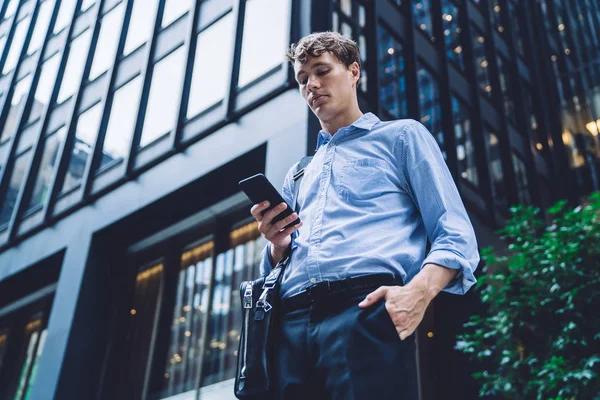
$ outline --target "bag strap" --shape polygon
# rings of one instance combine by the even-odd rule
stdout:
[[[293,176],[294,193],[293,198],[293,207],[296,212],[298,211],[297,206],[298,208],[297,201],[300,184],[303,176],[304,176],[305,169],[311,161],[313,157],[311,156],[306,156],[301,159],[298,165],[296,173]]]

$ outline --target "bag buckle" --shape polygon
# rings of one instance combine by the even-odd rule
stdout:
[[[246,309],[251,309],[252,307],[252,296],[253,288],[251,282],[249,282],[246,287],[245,289],[244,296],[244,301],[243,308]]]

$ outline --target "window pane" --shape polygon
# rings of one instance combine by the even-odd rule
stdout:
[[[16,84],[7,117],[2,133],[0,136],[0,142],[2,142],[13,135],[17,127],[19,115],[21,114],[23,108],[32,83],[32,76],[31,74],[21,80]]]
[[[453,97],[452,104],[454,127],[454,131],[457,149],[458,171],[460,176],[477,186],[478,184],[478,177],[472,137],[471,119],[467,107],[462,105],[457,99]]]
[[[491,0],[490,2],[491,12],[490,12],[492,20],[493,25],[499,34],[503,35],[505,30],[505,24],[503,15],[500,4],[498,0]]]
[[[75,8],[76,4],[76,0],[61,0],[60,8],[53,31],[55,34],[59,32],[64,28],[70,24]]]
[[[248,0],[246,7],[246,13],[244,23],[244,30],[238,87],[242,88],[262,75],[285,61],[284,54],[289,41],[289,31],[288,27],[290,18],[290,0]]]
[[[426,35],[432,39],[434,39],[433,34],[433,29],[431,15],[431,0],[415,0],[413,3],[413,7],[414,19],[415,23]]]
[[[40,116],[44,109],[49,104],[51,95],[54,88],[56,78],[60,61],[59,55],[57,54],[44,62],[36,90],[28,122],[31,122],[35,119]]]
[[[0,56],[2,55],[6,44],[7,39],[7,35],[3,35],[5,36],[0,37]]]
[[[128,55],[150,39],[155,21],[158,4],[158,0],[134,0],[134,2],[126,41],[124,49],[124,55]]]
[[[163,135],[169,132],[174,126],[182,83],[186,54],[184,46],[181,46],[167,57],[156,64],[154,68],[143,129],[140,144],[142,147],[152,142]]]
[[[103,107],[101,102],[79,116],[76,129],[76,135],[72,150],[70,157],[69,164],[63,184],[61,192],[65,192],[79,183],[83,177],[88,160],[88,158],[92,151],[97,135]]]
[[[25,336],[23,345],[27,347],[22,348],[18,358],[18,368],[20,371],[17,388],[14,398],[17,399],[22,399],[24,394],[28,391],[30,380],[30,369],[36,358],[36,350],[40,343],[41,339],[42,322],[39,318],[27,324],[25,331]]]
[[[91,36],[91,30],[89,29],[72,41],[69,52],[68,60],[66,66],[57,100],[57,103],[60,104],[75,93],[80,84],[88,53]]]
[[[10,220],[20,188],[24,178],[26,168],[28,167],[30,158],[32,153],[30,150],[19,156],[15,161],[14,167],[5,198],[0,209],[0,226],[7,224]]]
[[[210,313],[208,330],[208,347],[204,352],[202,385],[205,386],[235,377],[238,343],[242,319],[240,311],[241,307],[238,288],[243,280],[253,279],[257,273],[257,255],[262,247],[255,222],[232,231],[230,235],[231,248],[225,252],[217,255],[215,273],[213,299],[213,308]],[[245,246],[240,248],[240,244]]]
[[[170,333],[167,361],[164,368],[163,379],[157,386],[158,395],[151,398],[163,398],[195,389],[201,358],[201,351],[206,334],[203,328],[208,312],[209,294],[212,271],[212,258],[214,243],[209,241],[184,252],[181,257],[181,265]]]
[[[229,64],[231,63],[234,40],[233,17],[231,12],[198,35],[187,113],[188,118],[192,117],[224,98],[228,87],[229,79]],[[210,62],[205,61],[209,58]]]
[[[13,16],[16,11],[19,1],[20,0],[6,0],[4,1],[9,1],[4,17],[4,19],[7,19]]]
[[[418,64],[418,69],[417,74],[419,91],[420,121],[432,134],[440,147],[442,153],[445,160],[447,159],[447,154],[445,149],[441,117],[441,108],[439,96],[439,84],[427,69],[425,69],[422,65]]]
[[[489,78],[489,70],[488,68],[489,64],[487,60],[486,54],[485,41],[486,41],[485,37],[481,34],[474,28],[473,30],[474,34],[473,43],[473,57],[474,57],[477,74],[477,81],[481,90],[487,93],[491,93],[492,89]]]
[[[42,204],[47,199],[54,174],[58,156],[58,152],[61,144],[64,140],[66,135],[66,127],[62,127],[58,132],[52,134],[45,139],[43,154],[38,171],[32,171],[32,173],[37,173],[31,198],[28,207],[30,209]]]
[[[529,192],[527,174],[525,165],[523,161],[518,157],[514,154],[511,154],[513,166],[515,174],[515,179],[517,187],[517,193],[520,203],[525,204],[531,204],[531,200]]]
[[[500,144],[497,135],[489,130],[485,130],[484,134],[486,153],[491,182],[492,196],[497,207],[502,209],[506,207],[507,202],[504,184],[504,178],[502,165]]]
[[[116,28],[122,25],[124,9],[124,4],[122,3],[102,18],[101,26],[90,73],[89,80],[93,80],[109,69],[114,61],[119,41],[120,29]]]
[[[41,4],[36,21],[34,30],[27,51],[27,55],[31,55],[41,47],[48,29],[49,22],[54,8],[55,2],[54,0],[47,0]]]
[[[88,9],[94,4],[95,4],[96,0],[83,0],[82,3],[81,7],[81,11],[84,11]]]
[[[134,79],[115,92],[108,125],[104,142],[102,158],[100,162],[100,168],[124,157],[128,154],[130,148],[132,135],[135,125],[141,92],[142,79],[139,76]]]
[[[0,332],[0,369],[1,371],[2,367],[4,355],[6,353],[8,337],[8,332],[7,334],[5,330],[4,332]]]
[[[166,0],[166,2],[161,25],[162,29],[166,27],[176,20],[182,15],[186,13],[190,8],[190,0]]]
[[[459,24],[459,9],[455,4],[455,3],[449,0],[445,0],[442,2],[443,12],[442,19],[443,25],[446,51],[448,59],[454,62],[461,70],[464,69],[463,54],[463,48],[461,40],[461,34],[462,30]]]
[[[27,17],[20,21],[16,28],[9,51],[2,72],[4,74],[6,74],[15,68],[19,60],[26,34],[30,25],[31,17]]]
[[[498,71],[499,77],[498,75],[502,95],[503,105],[503,111],[506,116],[510,121],[515,122],[515,114],[514,103],[513,103],[511,90],[512,90],[510,78],[510,74],[507,68],[508,66],[506,62],[499,56],[497,56]]]
[[[509,0],[507,1],[508,9],[510,16],[510,20],[515,22],[510,27],[512,31],[515,45],[517,51],[520,56],[524,57],[525,53],[523,40],[523,36],[520,28],[519,11],[521,5]]]
[[[381,107],[389,112],[395,118],[405,118],[407,114],[406,91],[406,82],[405,63],[403,55],[403,49],[400,43],[395,40],[388,32],[387,30],[380,26],[379,29],[379,51],[380,95]]]
[[[28,386],[23,399],[26,400],[30,399],[30,394],[34,386],[36,381],[39,362],[45,346],[47,335],[47,329],[44,329],[41,333],[36,353],[31,370]]]

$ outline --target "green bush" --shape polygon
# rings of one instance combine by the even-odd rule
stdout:
[[[473,315],[465,325],[465,332],[459,335],[456,348],[482,363],[482,371],[472,375],[480,384],[480,397],[493,396],[510,399],[572,399],[583,400],[600,399],[600,192],[595,192],[586,204],[571,210],[566,207],[566,201],[560,201],[548,210],[551,222],[548,226],[537,216],[540,210],[532,207],[519,206],[511,208],[511,217],[505,227],[497,232],[509,243],[507,255],[495,254],[490,246],[482,250],[481,257],[485,264],[475,289],[490,311],[485,315]]]

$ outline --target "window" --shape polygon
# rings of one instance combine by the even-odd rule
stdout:
[[[206,29],[198,34],[192,77],[187,114],[187,118],[191,118],[223,99],[228,88],[229,78],[229,66],[232,61],[232,55],[234,39],[233,15],[229,13]],[[210,58],[210,62],[206,62],[206,58]]]
[[[97,135],[103,108],[102,102],[94,106],[80,115],[77,122],[75,139],[72,147],[68,166],[62,187],[61,194],[79,184],[85,172],[86,166],[96,140]]]
[[[405,64],[402,45],[394,39],[385,28],[380,26],[378,30],[379,34],[379,47],[378,51],[379,55],[380,94],[381,108],[386,110],[395,118],[405,118],[407,114],[406,91],[406,79]]]
[[[4,49],[6,44],[7,39],[7,35],[3,35],[5,36],[0,37],[0,55],[3,54]]]
[[[28,123],[32,122],[39,117],[45,108],[48,107],[57,76],[60,59],[59,55],[57,54],[44,62],[38,83],[36,89],[28,121]]]
[[[458,172],[461,177],[478,187],[478,178],[474,147],[472,139],[472,134],[471,119],[467,107],[462,104],[454,95],[452,98],[452,107],[454,127],[458,165]]]
[[[45,345],[47,334],[47,330],[41,318],[37,318],[28,323],[25,328],[25,335],[21,354],[19,356],[17,367],[20,371],[15,395],[13,399],[27,399],[31,389],[34,385],[37,374],[37,366]]]
[[[418,82],[420,121],[432,134],[440,147],[442,153],[445,160],[447,159],[447,155],[445,147],[441,121],[441,108],[439,94],[439,84],[427,69],[426,69],[418,62],[417,78]]]
[[[12,174],[6,194],[1,204],[0,213],[0,227],[6,224],[10,221],[22,183],[24,179],[26,170],[28,167],[32,151],[29,150],[17,157],[14,162],[14,169],[12,170]]]
[[[515,111],[512,93],[511,91],[512,89],[510,77],[510,72],[508,68],[507,62],[499,55],[497,55],[498,72],[498,76],[502,97],[503,107],[504,113],[509,121],[514,123],[516,120],[515,115]]]
[[[47,199],[52,181],[54,176],[54,172],[58,161],[58,153],[62,143],[64,141],[66,134],[66,127],[62,127],[56,132],[49,135],[45,138],[42,158],[40,163],[32,193],[31,198],[29,202],[28,209],[32,209],[39,205],[43,204]]]
[[[54,35],[61,31],[70,24],[72,18],[74,14],[75,9],[77,0],[61,0],[59,13],[58,14],[53,31]]]
[[[5,329],[4,331],[0,331],[0,370],[1,370],[3,363],[3,359],[6,352],[7,347],[8,333]]]
[[[527,107],[528,107],[526,111],[528,114],[528,122],[530,126],[532,136],[532,140],[536,143],[536,147],[538,151],[543,151],[543,143],[540,132],[538,124],[538,119],[536,114],[536,110],[531,89],[525,82],[521,83],[525,97],[525,103]]]
[[[485,146],[488,166],[490,175],[492,195],[496,207],[503,210],[506,209],[507,203],[506,191],[504,185],[504,175],[502,165],[500,144],[497,135],[488,128],[484,132]]]
[[[147,42],[152,36],[158,3],[158,0],[134,0],[133,7],[126,39],[124,50],[124,55],[126,56]]]
[[[416,26],[428,36],[431,40],[435,40],[433,34],[433,30],[431,12],[431,0],[414,0],[413,3],[413,7],[414,19]]]
[[[16,66],[19,60],[19,56],[20,56],[26,35],[30,24],[31,19],[30,15],[20,21],[16,26],[15,31],[10,47],[2,72],[3,76],[4,75],[13,70]]]
[[[507,0],[508,11],[510,16],[510,20],[516,23],[511,24],[510,28],[513,34],[513,38],[515,47],[517,51],[517,54],[524,58],[525,52],[524,48],[523,37],[520,26],[521,26],[520,19],[519,15],[520,11],[521,4],[517,2],[511,0]]]
[[[60,104],[72,96],[77,90],[80,85],[88,53],[91,36],[91,30],[88,29],[72,41],[69,51],[69,54],[61,85],[57,99],[57,103]]]
[[[100,163],[100,168],[107,166],[112,163],[125,157],[129,152],[132,137],[135,126],[141,92],[142,78],[138,76],[115,92],[110,114],[110,117],[104,141],[102,157]]]
[[[486,44],[485,46],[486,39],[483,35],[479,33],[477,29],[473,27],[473,58],[474,58],[477,76],[477,82],[480,88],[486,93],[492,93],[492,87],[490,83],[489,72],[489,65],[486,54]]]
[[[15,87],[7,117],[3,129],[2,133],[0,136],[0,143],[13,136],[19,122],[18,119],[21,114],[23,108],[32,83],[32,76],[31,74],[17,82]]]
[[[455,63],[458,68],[462,70],[464,69],[463,53],[463,48],[461,39],[462,31],[461,27],[459,25],[459,9],[453,1],[449,0],[444,0],[442,3],[442,18],[446,51],[447,56],[450,61]]]
[[[84,0],[82,1],[81,10],[82,12],[87,10],[88,9],[97,2],[95,1],[97,0]]]
[[[497,32],[502,35],[504,34],[506,24],[504,20],[504,15],[501,8],[499,0],[491,0],[489,4],[490,4],[491,10],[490,14],[491,16],[493,25]]]
[[[156,398],[163,398],[195,389],[199,371],[206,334],[204,330],[205,323],[208,316],[209,305],[210,283],[213,271],[213,259],[214,241],[209,241],[191,248],[183,253],[181,257],[181,268],[178,275],[178,285],[174,305],[172,322],[170,333],[167,360],[162,376],[163,380],[160,384],[160,395]]]
[[[179,100],[183,78],[186,56],[185,47],[181,46],[176,50],[165,58],[157,63],[154,68],[141,139],[140,146],[143,147],[169,132],[174,128],[178,110]]]
[[[5,11],[4,19],[7,19],[11,17],[15,14],[19,1],[20,0],[4,0],[9,2],[7,6],[6,13]]]
[[[517,193],[520,203],[525,204],[531,204],[531,200],[529,192],[527,174],[525,165],[523,161],[517,156],[513,153],[511,153],[512,157],[512,162],[515,174],[515,178],[517,189]]]
[[[121,3],[102,18],[101,26],[90,72],[88,79],[93,80],[108,70],[114,62],[119,41],[120,29],[116,28],[122,25],[125,4]]]
[[[284,56],[289,40],[290,0],[248,0],[246,5],[240,69],[238,83],[238,87],[242,88],[274,68],[284,64],[285,60]]]
[[[166,0],[165,6],[162,19],[161,27],[164,28],[168,26],[176,20],[187,12],[190,8],[190,0]]]
[[[27,55],[30,55],[36,52],[42,45],[45,38],[52,13],[55,4],[55,0],[45,0],[40,6],[34,28],[32,36],[28,46]]]

